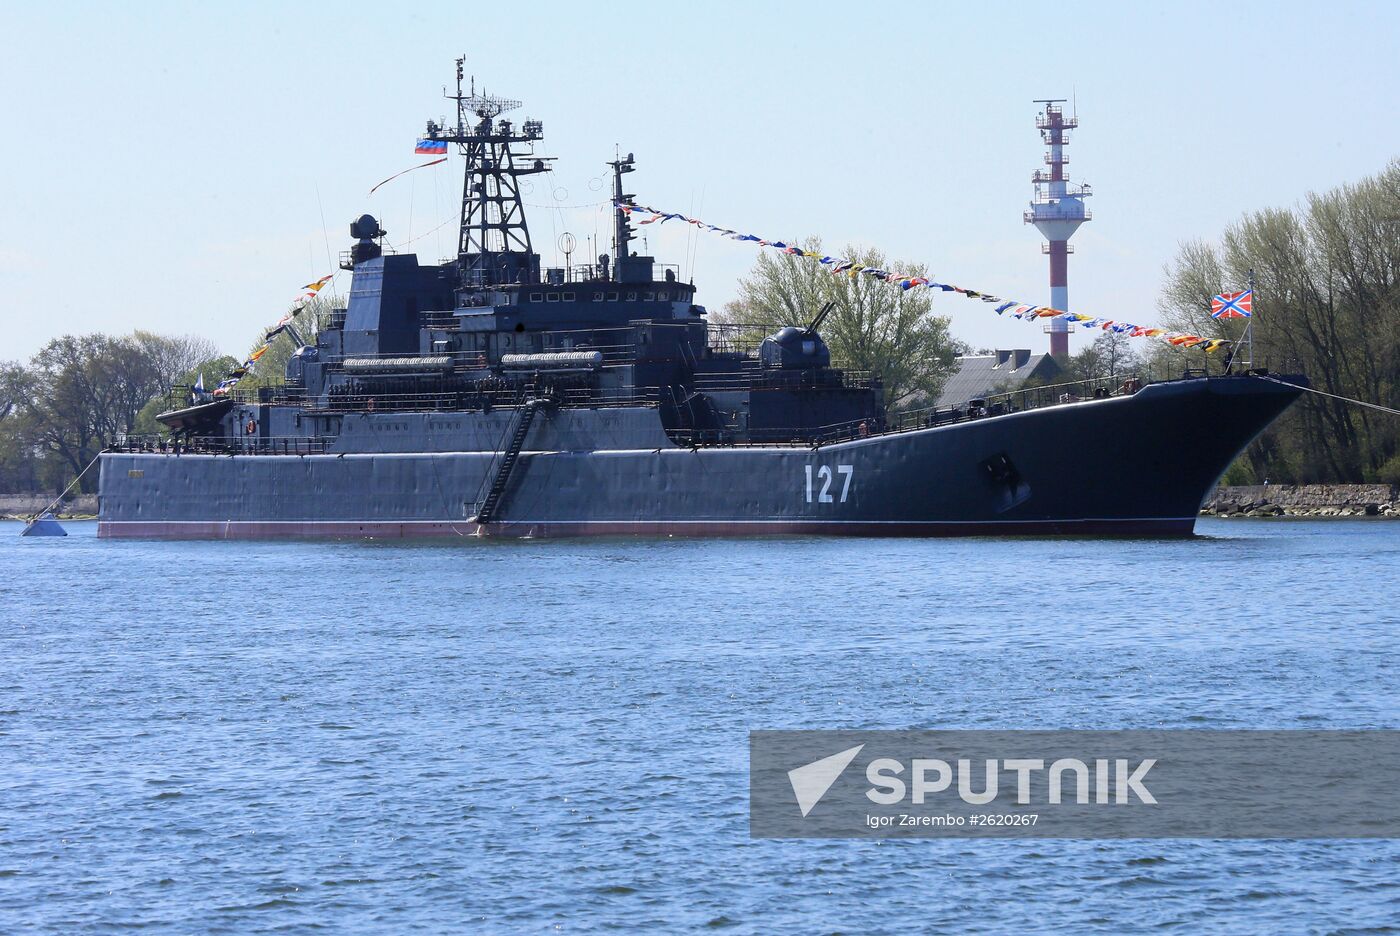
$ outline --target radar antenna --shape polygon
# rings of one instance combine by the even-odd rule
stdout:
[[[624,260],[629,256],[629,246],[635,231],[630,225],[628,212],[623,210],[622,204],[632,205],[634,196],[623,191],[622,175],[635,171],[635,159],[633,154],[629,152],[624,160],[618,152],[616,160],[607,163],[613,171],[614,231],[613,245],[615,259],[619,268],[624,265]]]
[[[457,120],[454,128],[428,120],[425,138],[456,144],[465,162],[458,254],[463,287],[481,287],[511,283],[539,282],[539,258],[533,251],[519,188],[519,177],[548,171],[553,158],[534,156],[533,145],[544,136],[540,120],[525,120],[518,129],[508,120],[497,120],[501,113],[521,107],[521,102],[475,91],[474,77],[464,94],[465,56],[456,60],[456,92],[443,95],[457,104]]]

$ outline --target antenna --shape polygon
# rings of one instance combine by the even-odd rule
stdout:
[[[613,170],[614,231],[613,244],[616,260],[620,262],[629,255],[629,245],[635,232],[630,225],[627,213],[619,206],[624,203],[631,204],[633,196],[623,191],[622,175],[635,171],[635,159],[630,151],[624,159],[620,154],[620,146],[615,145],[616,159],[606,164]]]
[[[542,122],[528,118],[519,129],[507,120],[495,120],[502,113],[522,106],[520,101],[475,92],[474,75],[464,95],[465,55],[455,59],[455,94],[443,94],[458,105],[456,127],[429,122],[425,137],[430,140],[456,144],[464,159],[465,172],[458,249],[463,287],[483,287],[500,284],[538,282],[539,257],[534,253],[520,194],[520,177],[548,171],[550,158],[533,155],[533,144],[543,138]]]
[[[576,239],[572,233],[566,231],[557,237],[557,246],[565,254],[565,275],[567,280],[572,266],[571,261],[571,255],[576,246]]]

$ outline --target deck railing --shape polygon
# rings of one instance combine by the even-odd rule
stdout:
[[[748,429],[743,442],[735,442],[733,430],[707,431],[681,430],[668,433],[679,444],[700,447],[764,446],[787,445],[817,446],[947,425],[1081,401],[1131,395],[1141,389],[1143,382],[1138,376],[1115,375],[1108,377],[1028,388],[979,398],[956,405],[923,407],[890,414],[882,420],[866,418],[813,427]],[[1205,376],[1201,373],[1186,376]]]
[[[175,455],[198,454],[226,455],[239,454],[263,454],[296,455],[323,454],[330,451],[336,439],[325,437],[261,437],[256,435],[229,437],[191,437],[174,439],[155,435],[130,435],[120,439],[107,450],[132,454],[168,454]]]
[[[527,384],[519,387],[462,390],[446,389],[399,393],[335,393],[313,406],[309,405],[303,411],[313,414],[364,412],[432,412],[485,410],[516,407],[529,398],[542,397],[557,406],[572,408],[627,406],[656,406],[663,397],[660,387],[573,387],[561,384]]]
[[[943,426],[1090,400],[1130,396],[1149,383],[1205,377],[1206,370],[1186,367],[1155,382],[1149,371],[1032,387],[998,393],[951,405],[922,407],[889,414],[882,419],[865,418],[818,426],[753,428],[726,427],[715,430],[669,429],[668,434],[677,445],[700,447],[776,446],[816,446]],[[647,387],[596,388],[530,384],[493,389],[464,391],[447,390],[392,394],[347,394],[332,396],[308,413],[479,411],[520,406],[525,400],[543,396],[556,406],[572,408],[627,406],[659,406],[664,402],[677,404],[669,388]],[[129,436],[113,447],[117,451],[183,453],[314,454],[328,451],[335,438],[317,437],[264,437],[252,435],[232,438],[188,438],[177,441],[157,436]],[[852,372],[846,376],[852,383],[871,379],[868,374]],[[267,402],[269,388],[262,388],[257,395]]]

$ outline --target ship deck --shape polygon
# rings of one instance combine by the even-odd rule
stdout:
[[[818,427],[799,436],[778,429],[757,436],[737,440],[714,432],[666,431],[678,448],[815,448],[859,439],[881,437],[1087,402],[1131,396],[1148,387],[1207,378],[1205,370],[1187,370],[1178,377],[1147,382],[1135,375],[1124,375],[1024,388],[948,406],[919,407],[892,414],[881,426],[858,420]],[[152,452],[243,455],[301,455],[334,453],[338,436],[222,437],[195,437],[176,441],[158,436],[134,435],[121,438],[110,450],[128,453]],[[347,413],[463,412],[438,394],[401,394],[404,399],[380,397],[370,401],[348,401],[334,412]],[[556,404],[565,409],[596,409],[616,407],[659,408],[661,396],[657,388],[640,388],[596,398],[574,399],[566,397]],[[519,393],[503,394],[493,408],[514,410],[527,399]],[[1254,371],[1227,375],[1209,375],[1212,380],[1241,380]],[[274,395],[278,403],[292,402],[281,393]],[[324,412],[308,406],[306,412]]]

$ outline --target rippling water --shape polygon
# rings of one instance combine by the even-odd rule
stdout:
[[[90,524],[70,523],[66,540],[19,539],[17,523],[0,527],[0,931],[78,932],[141,926],[171,932],[678,930],[833,932],[1100,930],[1394,932],[1400,916],[1400,845],[1394,842],[765,841],[747,837],[747,732],[754,728],[1400,728],[1400,522],[1202,521],[1196,541],[995,540],[840,540],[385,543],[100,542]]]

